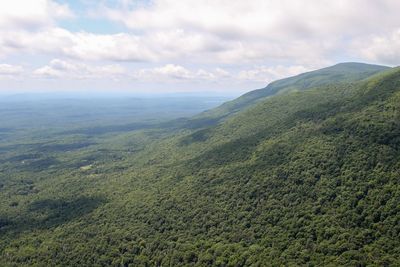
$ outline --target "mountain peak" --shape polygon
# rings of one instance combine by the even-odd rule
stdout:
[[[338,63],[332,66],[321,69],[322,70],[332,70],[351,71],[359,72],[366,71],[371,71],[384,70],[389,68],[391,68],[386,66],[380,65],[371,64],[358,62],[341,62],[343,63]]]

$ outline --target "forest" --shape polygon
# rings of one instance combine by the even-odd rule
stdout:
[[[2,103],[0,110],[0,266],[400,266],[400,69],[357,63],[344,63],[273,82],[264,88],[250,92],[236,99],[222,103],[225,99],[181,101],[175,99],[172,105],[151,104],[129,99],[116,103],[104,112],[101,102],[92,103],[100,113],[94,113],[89,108],[80,114],[53,114],[43,104],[26,109],[26,102],[19,110],[18,105]],[[155,107],[165,111],[160,119]]]

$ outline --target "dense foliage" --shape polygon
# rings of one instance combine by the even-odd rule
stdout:
[[[106,136],[69,135],[63,144],[14,144],[12,148],[5,146],[0,147],[4,153],[0,167],[0,236],[0,266],[11,266],[208,266],[400,266],[400,123],[400,69],[392,69],[363,80],[350,83],[327,82],[300,92],[283,93],[260,101],[215,125],[186,127],[179,130],[147,129]]]
[[[243,95],[236,99],[227,102],[218,107],[202,113],[189,120],[193,123],[205,122],[212,123],[219,122],[225,118],[229,117],[239,111],[243,110],[268,97],[275,95],[289,92],[306,90],[315,87],[328,85],[334,83],[344,83],[360,81],[372,75],[388,69],[388,67],[376,65],[372,65],[360,63],[341,63],[333,66],[305,73],[295,76],[275,81],[269,84],[264,88],[251,91]]]

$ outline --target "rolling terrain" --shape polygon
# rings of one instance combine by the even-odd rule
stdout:
[[[250,92],[237,99],[190,118],[158,122],[149,126],[99,135],[84,131],[86,125],[60,131],[69,134],[59,137],[60,129],[48,134],[58,142],[48,143],[27,142],[30,135],[23,135],[24,142],[0,145],[0,266],[319,266],[399,266],[400,247],[400,69],[356,63],[344,63],[328,68],[273,82],[263,89]],[[5,126],[0,132],[10,139]]]

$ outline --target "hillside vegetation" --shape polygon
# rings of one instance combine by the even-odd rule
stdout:
[[[243,110],[259,101],[271,96],[292,91],[300,91],[309,89],[315,87],[338,83],[354,82],[362,80],[372,75],[387,69],[389,68],[385,66],[374,65],[359,63],[340,63],[333,66],[305,73],[296,76],[283,79],[270,83],[264,88],[251,91],[234,100],[225,103],[219,107],[202,113],[192,119],[192,122],[197,123],[206,121],[209,122],[217,122],[236,113],[237,112]]]
[[[224,120],[217,119],[165,133],[162,128],[141,130],[122,134],[82,147],[69,148],[67,152],[51,150],[46,153],[47,159],[37,162],[28,158],[44,148],[15,146],[13,155],[0,163],[0,237],[0,266],[282,266],[400,266],[400,240],[400,70],[354,64],[343,64],[319,71],[316,75],[306,74],[273,83],[263,91],[256,91],[235,101],[241,101],[254,93],[259,95],[239,108],[227,109],[224,105],[205,114],[222,114]],[[273,94],[265,93],[275,87]],[[340,65],[340,75],[336,71]]]

